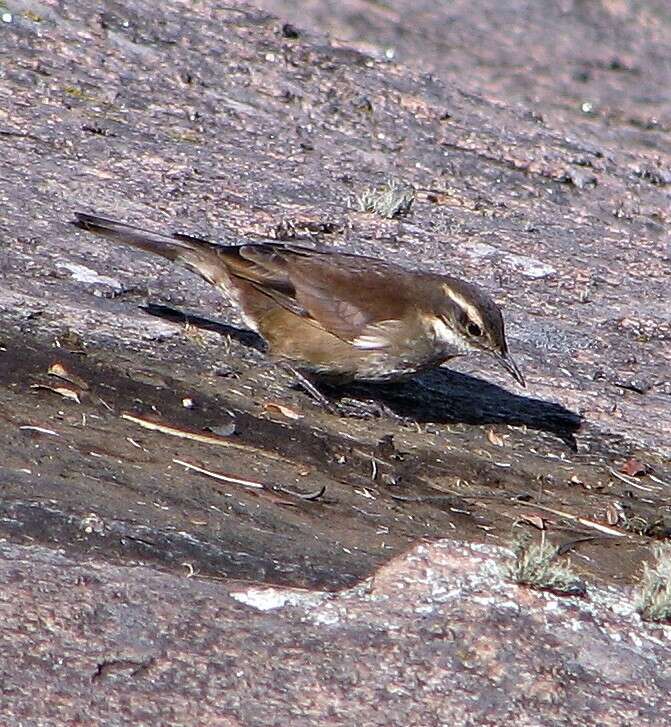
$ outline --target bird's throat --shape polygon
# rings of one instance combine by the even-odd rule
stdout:
[[[451,355],[468,352],[470,348],[464,337],[452,329],[442,318],[435,316],[431,316],[428,323],[437,343],[447,351],[452,352]]]

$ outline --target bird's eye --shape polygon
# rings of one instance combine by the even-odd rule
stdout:
[[[473,322],[469,322],[467,326],[467,330],[469,334],[474,337],[479,337],[483,334],[480,326]]]

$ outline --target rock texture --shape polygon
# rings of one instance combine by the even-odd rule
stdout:
[[[54,551],[35,546],[3,545],[1,555],[3,638],[12,647],[3,658],[3,718],[7,724],[76,724],[83,721],[108,724],[349,725],[358,722],[369,725],[517,724],[660,725],[671,719],[668,691],[671,684],[666,633],[643,623],[632,613],[631,593],[611,588],[595,588],[588,600],[563,601],[549,595],[519,590],[500,576],[501,549],[447,541],[419,546],[381,569],[372,580],[339,594],[253,587],[236,581],[214,582],[165,574],[146,567],[118,567],[87,560],[74,561]]]

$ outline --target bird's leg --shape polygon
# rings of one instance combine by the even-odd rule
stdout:
[[[327,412],[333,415],[343,417],[361,418],[378,417],[385,415],[395,419],[400,419],[390,408],[383,404],[370,400],[363,400],[347,397],[335,402],[331,401],[310,379],[285,361],[284,366],[294,377],[299,386],[304,389],[313,400]]]
[[[285,363],[285,367],[293,375],[297,382],[313,400],[331,414],[340,415],[338,409],[309,379],[294,367]]]

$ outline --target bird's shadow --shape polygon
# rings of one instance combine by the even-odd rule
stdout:
[[[419,422],[458,423],[473,425],[502,424],[526,427],[555,435],[572,449],[577,450],[575,435],[582,425],[582,416],[557,403],[515,394],[493,383],[446,368],[438,368],[403,382],[391,384],[354,384],[340,391],[340,395],[362,397],[378,402],[399,416]]]
[[[202,317],[197,314],[187,313],[163,304],[148,303],[139,307],[150,315],[175,322],[190,324],[198,328],[215,332],[220,335],[229,337],[239,342],[245,346],[264,353],[267,349],[266,342],[256,333],[247,329],[242,329],[232,325]]]
[[[384,406],[398,416],[420,422],[447,423],[461,423],[473,425],[502,424],[526,427],[555,435],[572,449],[576,449],[575,434],[581,427],[583,417],[557,403],[515,394],[497,385],[469,375],[445,368],[438,368],[405,381],[391,384],[359,383],[345,386],[319,385],[334,400],[346,396],[371,400]],[[266,350],[265,341],[254,332],[192,314],[182,312],[168,306],[149,303],[142,308],[149,314],[173,321],[183,322],[230,337],[246,346],[262,351]]]

